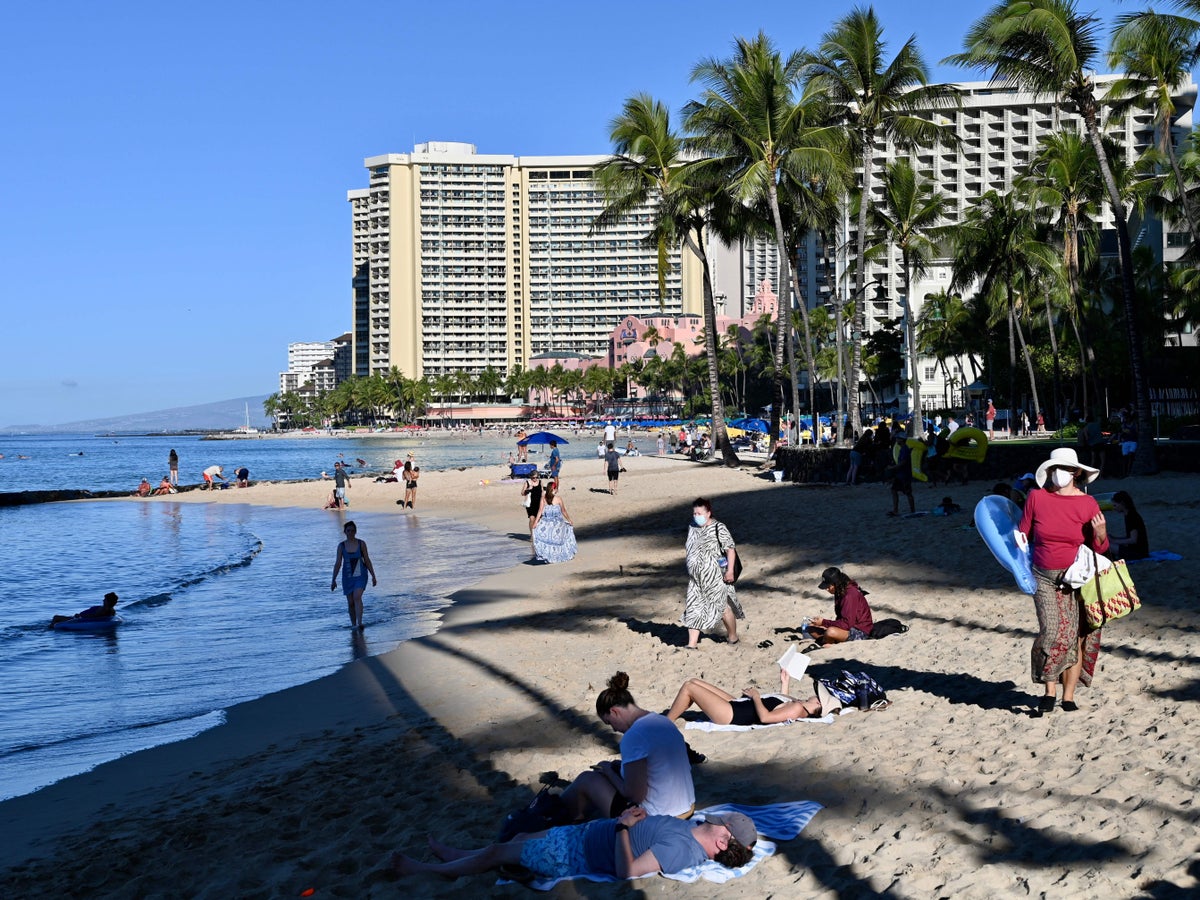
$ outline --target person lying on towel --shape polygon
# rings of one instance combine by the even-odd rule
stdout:
[[[429,838],[429,848],[441,862],[420,862],[398,851],[391,859],[392,868],[399,876],[427,872],[453,878],[482,872],[508,865],[518,865],[543,878],[567,878],[591,874],[608,875],[623,879],[658,873],[675,874],[711,859],[729,868],[738,868],[751,860],[758,833],[751,818],[739,813],[709,816],[705,822],[696,823],[669,816],[648,816],[640,806],[625,810],[620,817],[558,827],[543,832],[521,835],[506,843],[489,845],[477,850],[458,849]]]

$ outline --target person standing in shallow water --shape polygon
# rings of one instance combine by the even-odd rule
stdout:
[[[350,520],[344,524],[345,539],[338,544],[330,591],[336,591],[339,568],[342,572],[343,592],[347,600],[349,614],[352,628],[363,629],[363,595],[369,573],[373,587],[378,584],[365,542],[356,539],[356,524]]]

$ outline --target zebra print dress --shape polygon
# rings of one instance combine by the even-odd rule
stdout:
[[[723,523],[711,519],[704,527],[690,526],[686,544],[686,563],[689,579],[682,622],[684,627],[709,631],[719,623],[727,605],[732,609],[737,619],[745,619],[744,611],[737,599],[735,586],[724,582],[724,570],[719,564],[725,550],[735,545],[728,529]]]

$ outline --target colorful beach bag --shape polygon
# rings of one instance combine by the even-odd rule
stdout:
[[[1097,630],[1111,621],[1125,616],[1141,606],[1137,592],[1124,560],[1116,560],[1109,568],[1097,573],[1080,588],[1086,617],[1090,630]]]

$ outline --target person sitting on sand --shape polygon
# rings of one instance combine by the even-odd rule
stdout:
[[[689,678],[680,688],[670,708],[665,714],[668,719],[675,721],[694,704],[715,724],[742,726],[781,723],[809,717],[820,718],[829,710],[815,694],[804,701],[790,697],[790,675],[786,670],[780,669],[781,690],[779,694],[763,696],[756,688],[745,688],[740,698],[699,678]]]
[[[942,500],[936,510],[940,510],[940,515],[950,515],[961,511],[961,506],[953,501],[952,497],[946,496]]]
[[[867,593],[863,590],[847,575],[836,567],[828,567],[822,573],[819,589],[827,591],[835,597],[835,619],[831,620],[819,617],[811,618],[806,629],[816,642],[812,649],[832,643],[870,639],[873,626],[872,612],[865,598]]]
[[[1125,534],[1118,536],[1110,536],[1110,559],[1144,559],[1149,556],[1148,535],[1144,520],[1138,512],[1130,494],[1125,491],[1118,491],[1113,496],[1112,500],[1115,511],[1124,517]]]
[[[520,865],[542,878],[554,879],[596,874],[626,879],[661,872],[667,874],[678,873],[711,859],[728,868],[739,868],[751,860],[758,833],[752,819],[738,812],[708,816],[704,822],[693,823],[666,816],[650,816],[641,807],[624,810],[618,818],[558,827],[545,831],[519,836],[510,841],[472,851],[455,848],[431,839],[428,846],[441,863],[423,863],[397,852],[390,860],[396,874],[434,873],[453,878],[487,871],[507,865]]]
[[[149,481],[143,476],[135,492],[136,495],[140,497],[146,497],[151,495],[152,491],[152,487]]]
[[[652,816],[690,817],[694,807],[695,796],[686,744],[681,734],[668,718],[638,706],[628,689],[629,679],[625,672],[617,672],[596,699],[596,713],[602,722],[622,734],[620,764],[605,760],[578,776],[561,796],[566,808],[576,821],[616,817],[629,807],[642,807]]]
[[[109,592],[104,595],[103,605],[90,607],[72,616],[54,615],[51,621],[51,627],[59,623],[69,621],[100,621],[114,618],[116,611],[116,605],[119,599],[115,592]]]
[[[163,478],[158,487],[153,491],[154,495],[168,495],[176,492],[170,480],[170,476],[166,474]]]

